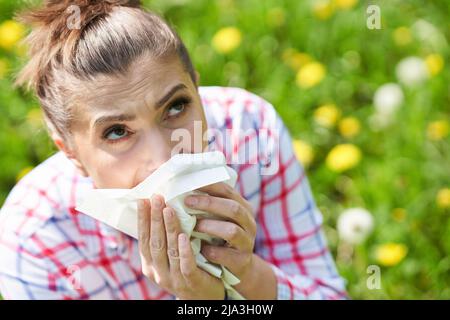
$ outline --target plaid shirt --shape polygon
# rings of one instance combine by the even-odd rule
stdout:
[[[9,195],[0,212],[0,293],[7,299],[174,299],[175,297],[142,275],[137,241],[75,210],[76,200],[93,187],[92,179],[78,175],[75,166],[59,151],[35,168],[16,185]],[[255,244],[255,253],[270,263],[276,275],[278,299],[334,299],[346,297],[344,280],[338,274],[321,228],[322,216],[315,204],[304,170],[297,160],[292,148],[290,135],[271,104],[255,95],[239,88],[200,87],[199,90],[210,130],[209,139],[209,150],[219,150],[224,153],[230,165],[237,171],[239,176],[236,188],[253,206],[258,229]],[[260,142],[256,154],[248,154],[249,161],[239,164],[232,163],[255,141]],[[271,174],[261,174],[270,164],[274,164],[276,170]],[[241,131],[249,133],[244,138]],[[231,138],[224,141],[223,136]]]

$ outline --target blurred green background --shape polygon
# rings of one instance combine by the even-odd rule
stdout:
[[[377,10],[367,12],[369,2],[359,0],[325,0],[311,1],[289,0],[156,0],[144,2],[145,6],[161,14],[173,25],[185,42],[201,75],[201,85],[217,85],[242,87],[262,96],[274,105],[290,130],[298,157],[306,167],[316,200],[324,216],[324,228],[340,271],[347,280],[349,293],[353,299],[450,299],[450,161],[449,139],[450,93],[449,76],[450,2],[438,0],[369,1],[380,9],[381,29],[372,29],[367,26],[367,19],[376,24]],[[13,77],[25,60],[24,49],[18,43],[28,29],[11,21],[14,12],[31,1],[0,1],[0,207],[17,180],[55,151],[43,126],[38,103],[31,94],[12,88]],[[381,285],[375,288],[370,287],[372,271],[369,266],[380,267]]]

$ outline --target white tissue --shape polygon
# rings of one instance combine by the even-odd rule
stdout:
[[[224,182],[234,187],[237,177],[236,171],[226,165],[225,157],[221,152],[216,151],[207,153],[185,154],[177,154],[161,166],[141,183],[132,189],[94,189],[90,191],[77,204],[76,210],[94,218],[137,239],[138,235],[137,199],[150,199],[153,194],[159,194],[163,196],[167,205],[174,209],[180,221],[182,230],[190,237],[191,243],[196,259],[197,265],[217,278],[221,278],[227,291],[228,296],[233,299],[243,300],[246,299],[232,287],[241,281],[223,266],[211,263],[200,253],[201,245],[201,239],[216,245],[224,244],[224,240],[215,238],[203,233],[193,231],[197,221],[197,215],[207,216],[214,219],[220,218],[202,211],[190,209],[184,205],[184,199],[187,195],[199,193],[196,189],[218,182]]]

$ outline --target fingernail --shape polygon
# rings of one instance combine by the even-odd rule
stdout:
[[[160,199],[156,196],[153,196],[152,199],[151,203],[153,208],[158,209],[160,209],[162,207],[162,203]]]
[[[194,206],[198,203],[198,199],[197,198],[193,196],[190,196],[186,198],[186,204],[190,206]]]

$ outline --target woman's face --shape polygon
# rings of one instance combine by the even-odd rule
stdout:
[[[72,146],[69,155],[85,175],[90,176],[97,188],[132,188],[141,182],[174,154],[180,152],[180,146],[184,153],[202,152],[207,145],[207,141],[203,141],[203,134],[207,128],[203,107],[195,85],[177,57],[163,61],[144,56],[131,65],[125,76],[105,77],[97,77],[95,82],[88,82],[82,101],[75,112],[75,118],[72,124]],[[187,134],[188,139],[178,140],[180,130]],[[201,132],[194,132],[194,123],[201,124]]]

